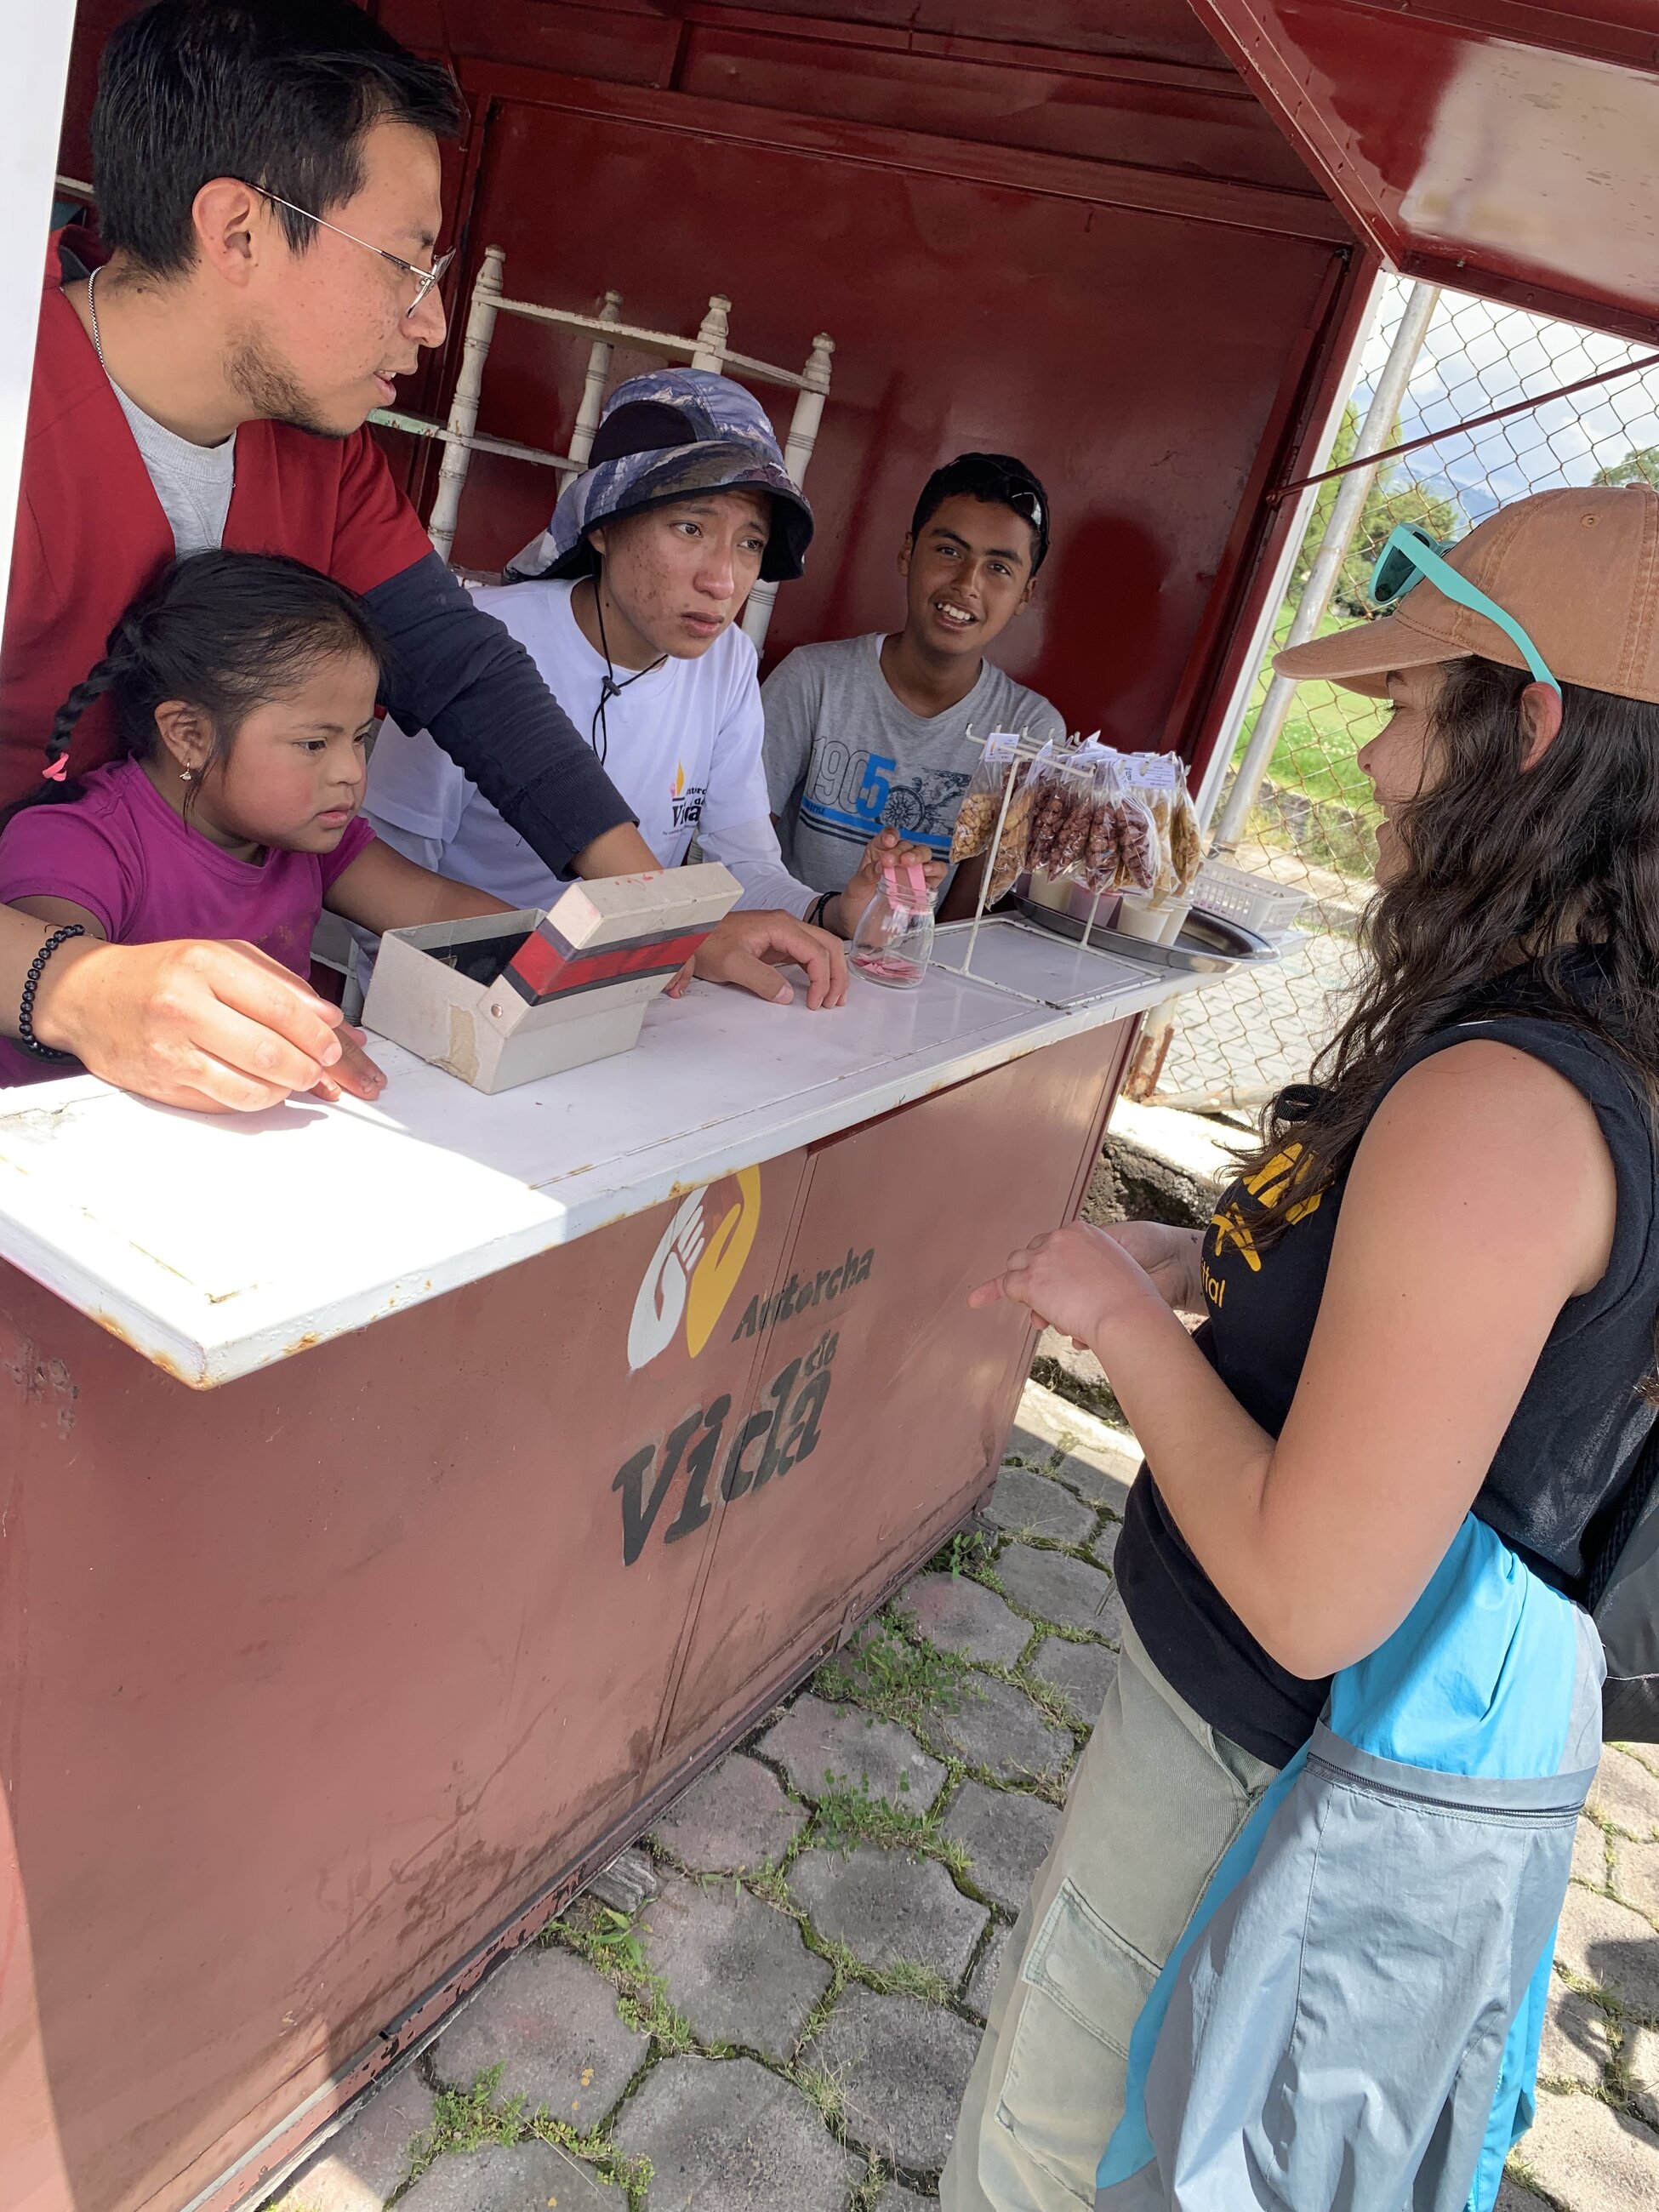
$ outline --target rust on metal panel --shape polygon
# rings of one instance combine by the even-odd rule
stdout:
[[[131,1334],[127,1328],[105,1310],[92,1307],[86,1316],[124,1347],[147,1362],[161,1374],[198,1393],[214,1389],[214,1380],[203,1370],[188,1370],[179,1365],[171,1356],[157,1348],[147,1347]]]

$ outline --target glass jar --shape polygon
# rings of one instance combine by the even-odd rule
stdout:
[[[853,939],[849,956],[853,968],[872,982],[895,988],[916,988],[925,977],[931,960],[934,928],[931,901],[921,864],[886,864],[882,870],[882,886],[862,914]]]

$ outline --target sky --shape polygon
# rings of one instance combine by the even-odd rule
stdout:
[[[1553,486],[1589,483],[1598,467],[1620,462],[1629,451],[1659,444],[1659,368],[1600,390],[1553,403],[1484,430],[1455,434],[1394,465],[1395,483],[1403,470],[1436,490],[1453,494],[1471,524],[1507,501]],[[1417,436],[1656,349],[1463,295],[1444,292],[1441,295],[1402,410],[1401,436]],[[1389,276],[1364,352],[1355,399],[1362,416],[1388,352],[1410,285],[1402,279]]]

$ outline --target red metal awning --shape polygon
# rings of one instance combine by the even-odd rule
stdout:
[[[1659,331],[1659,5],[1648,0],[1193,0],[1193,6],[1356,226],[1403,272],[1645,339]]]

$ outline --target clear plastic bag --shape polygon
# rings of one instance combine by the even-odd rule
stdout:
[[[978,856],[989,849],[1012,772],[1023,774],[1023,764],[1016,757],[1018,737],[1008,732],[994,732],[987,740],[961,804],[953,832],[950,857],[953,865]]]
[[[1085,891],[1094,897],[1108,896],[1117,890],[1120,847],[1119,817],[1120,787],[1114,764],[1107,761],[1097,768],[1090,789],[1083,846],[1074,873]]]
[[[1030,769],[1029,779],[1033,792],[1031,824],[1026,863],[1031,870],[1056,877],[1065,872],[1053,864],[1058,839],[1067,820],[1072,804],[1069,778],[1066,773],[1064,756],[1052,756],[1048,746]]]
[[[1179,895],[1184,898],[1191,896],[1203,859],[1202,836],[1196,809],[1189,791],[1184,763],[1177,763],[1178,776],[1172,811],[1170,833],[1171,855]]]
[[[1179,763],[1170,755],[1137,754],[1126,757],[1124,769],[1130,795],[1145,807],[1153,823],[1155,843],[1152,878],[1147,892],[1156,903],[1164,904],[1175,896],[1176,890],[1176,873],[1172,855],[1172,820]]]
[[[1159,878],[1161,846],[1158,826],[1152,811],[1140,794],[1133,790],[1124,790],[1117,799],[1114,808],[1118,842],[1116,889],[1145,896],[1152,896]]]
[[[990,877],[984,903],[989,908],[1008,894],[1027,866],[1034,811],[1035,793],[1030,775],[1020,775],[1011,797],[993,858],[987,863]]]

